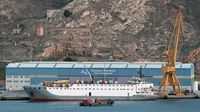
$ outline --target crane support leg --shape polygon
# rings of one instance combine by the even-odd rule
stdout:
[[[177,86],[173,85],[173,91],[175,95],[176,93],[175,90],[176,92],[176,87]]]
[[[166,87],[168,86],[172,86],[173,87],[173,91],[176,95],[181,96],[182,96],[180,85],[180,84],[175,75],[175,73],[171,72],[173,73],[167,72],[166,72],[162,79],[162,81],[159,87],[159,89],[158,93],[163,96],[167,96],[168,94],[166,92]],[[160,91],[163,86],[164,92],[162,93],[160,93]],[[178,88],[178,92],[176,92],[176,88]]]

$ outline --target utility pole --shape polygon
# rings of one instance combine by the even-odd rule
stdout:
[[[3,35],[3,54],[2,61],[6,60],[5,59],[5,35]]]

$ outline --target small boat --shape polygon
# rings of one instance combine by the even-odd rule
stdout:
[[[106,100],[102,100],[94,99],[96,100],[90,99],[84,99],[84,101],[83,99],[81,103],[80,101],[80,106],[112,106],[114,103],[114,101],[110,99]]]

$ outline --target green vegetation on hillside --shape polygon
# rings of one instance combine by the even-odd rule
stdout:
[[[5,68],[7,64],[7,63],[0,62],[0,80],[5,80]]]

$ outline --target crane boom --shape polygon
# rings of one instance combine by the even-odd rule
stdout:
[[[161,88],[163,87],[165,92],[160,95],[166,96],[167,95],[166,90],[166,86],[172,86],[173,88],[173,92],[177,95],[182,95],[181,93],[181,89],[180,84],[176,77],[175,70],[176,61],[178,48],[179,40],[180,33],[184,33],[183,22],[183,17],[181,11],[178,11],[176,17],[176,19],[173,32],[168,46],[167,46],[165,51],[166,59],[166,65],[161,67],[161,69],[164,74],[161,81],[158,92],[160,93]],[[178,88],[178,92],[176,94],[176,87]]]

